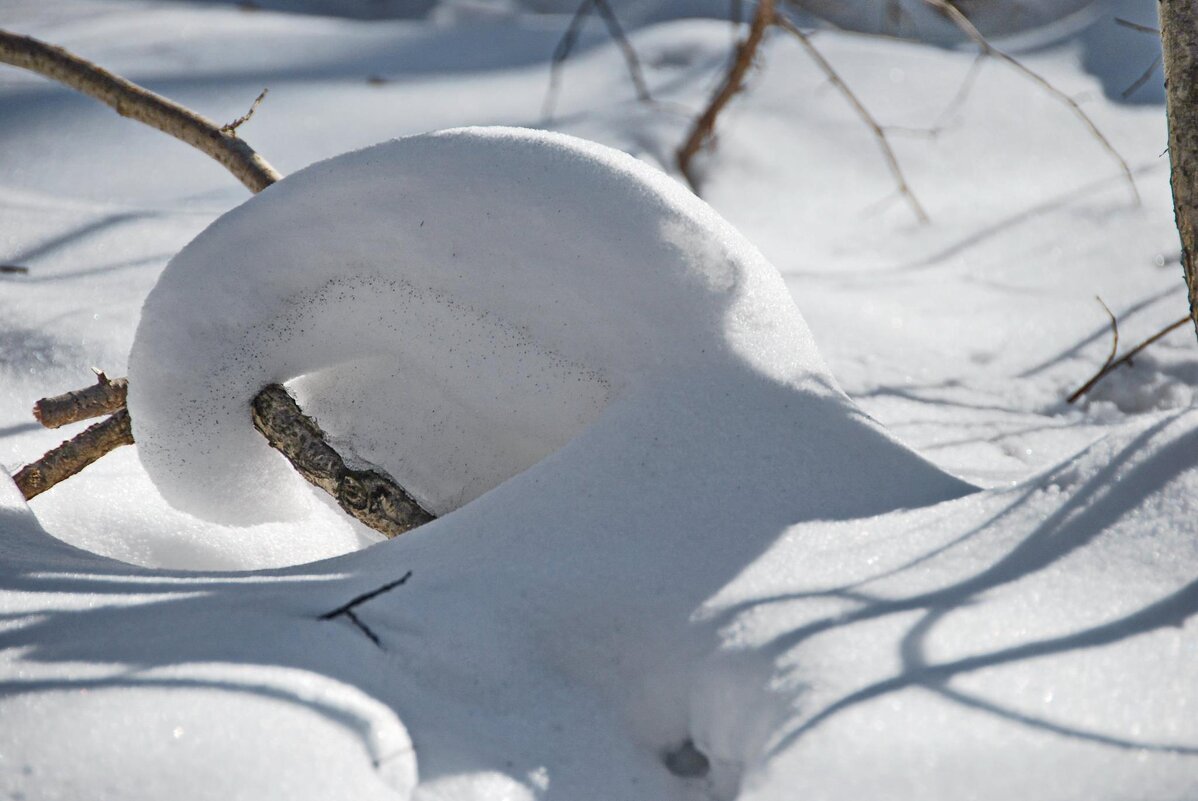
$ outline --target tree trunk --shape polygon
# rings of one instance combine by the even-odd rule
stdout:
[[[1198,335],[1198,278],[1195,261],[1198,250],[1198,0],[1159,0],[1159,10],[1166,92],[1171,179],[1176,221],[1182,247],[1182,261],[1189,298],[1191,319]]]

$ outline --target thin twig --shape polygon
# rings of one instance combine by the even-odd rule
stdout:
[[[1115,23],[1124,27],[1140,32],[1159,36],[1160,32],[1157,28],[1133,22],[1123,18],[1117,17],[1113,19]]]
[[[1150,65],[1134,82],[1121,92],[1121,99],[1126,99],[1136,92],[1140,88],[1153,76],[1157,68],[1161,64],[1162,56],[1158,54]]]
[[[283,386],[272,383],[256,395],[251,404],[252,420],[258,431],[264,435],[271,446],[280,451],[304,478],[333,497],[344,511],[373,529],[391,538],[431,521],[436,517],[427,511],[396,481],[379,470],[357,470],[349,468],[342,457],[327,441],[326,435],[312,419],[305,415]]]
[[[197,113],[110,72],[67,51],[32,38],[0,30],[0,62],[24,68],[50,78],[106,104],[122,115],[139,121],[189,144],[222,164],[250,190],[257,192],[279,179],[281,175],[248,144]]]
[[[625,33],[615,13],[607,0],[592,0],[596,9],[604,20],[610,35],[617,43],[623,54],[628,72],[636,90],[638,100],[648,103],[653,101],[638,55]]]
[[[13,478],[25,499],[30,500],[80,471],[115,448],[133,443],[133,439],[129,415],[126,410],[122,410],[107,419],[91,426],[77,436],[48,452],[39,460],[22,468]]]
[[[625,33],[616,15],[607,0],[582,0],[556,47],[551,58],[549,83],[542,109],[542,118],[547,121],[552,120],[560,87],[561,72],[564,62],[568,59],[577,43],[590,11],[595,10],[602,17],[610,35],[621,49],[630,77],[634,85],[638,100],[645,102],[653,102],[638,55]]]
[[[1133,195],[1136,205],[1141,205],[1141,198],[1129,165],[1078,103],[1045,78],[1009,54],[993,46],[979,31],[963,12],[948,0],[923,0],[929,5],[937,9],[951,21],[971,40],[978,46],[983,54],[999,59],[1038,85],[1049,94],[1070,109],[1087,128],[1091,134],[1119,165]]]
[[[933,130],[939,130],[943,128],[949,118],[953,115],[965,104],[971,93],[986,58],[985,52],[979,52],[974,59],[954,96],[941,112],[933,126]]]
[[[127,378],[109,379],[104,372],[97,371],[97,384],[86,388],[39,400],[33,407],[33,415],[44,427],[52,429],[87,419],[115,413],[126,406]]]
[[[220,130],[227,133],[235,135],[237,129],[250,120],[264,99],[268,92],[268,88],[264,88],[254,101],[248,111],[243,115],[232,122],[225,125],[221,126]]]
[[[695,155],[708,144],[714,135],[715,124],[720,113],[736,94],[743,90],[747,74],[752,66],[761,44],[775,17],[774,0],[759,0],[746,37],[736,47],[735,56],[722,81],[706,108],[695,120],[687,138],[677,151],[676,162],[679,170],[695,192],[699,192],[699,184],[692,170],[692,161]]]
[[[29,268],[25,266],[2,264],[4,265],[0,265],[0,274],[29,274]]]
[[[410,570],[400,578],[358,596],[347,603],[329,612],[320,615],[319,620],[331,620],[343,615],[357,628],[361,631],[379,648],[383,648],[381,640],[377,635],[353,610],[357,607],[382,594],[405,584],[412,575],[412,571]]]
[[[796,25],[783,15],[778,15],[774,23],[794,35],[806,51],[833,85],[849,103],[860,118],[873,133],[896,183],[899,192],[907,202],[918,220],[922,223],[929,223],[929,218],[908,184],[888,139],[886,132],[827,60],[812,43],[809,36]]]
[[[1138,344],[1123,356],[1116,360],[1109,358],[1102,368],[1084,384],[1067,398],[1067,403],[1073,404],[1092,389],[1099,381],[1119,367],[1125,365],[1130,366],[1134,357],[1151,345],[1173,331],[1184,326],[1192,320],[1188,314],[1179,320],[1175,321]]]

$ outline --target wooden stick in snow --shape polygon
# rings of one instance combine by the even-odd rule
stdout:
[[[37,401],[33,409],[33,415],[45,428],[55,429],[76,422],[117,412],[125,407],[127,391],[127,378],[110,379],[102,372],[97,373],[98,382],[90,387]]]
[[[39,460],[22,468],[13,478],[25,499],[29,500],[77,473],[112,450],[134,443],[128,411],[122,409],[108,419],[93,425],[77,436],[48,452]]]

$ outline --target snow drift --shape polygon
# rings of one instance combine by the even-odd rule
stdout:
[[[734,417],[746,420],[740,458],[712,449],[701,472],[733,484],[763,470],[786,474],[795,485],[786,504],[826,506],[825,514],[863,513],[938,500],[964,488],[886,438],[835,387],[778,272],[717,214],[671,179],[627,155],[565,136],[514,129],[465,129],[395,141],[320,163],[284,180],[217,221],[170,263],[146,302],[130,359],[130,406],[142,461],[166,499],[212,520],[244,524],[295,517],[311,490],[252,428],[246,409],[265,384],[300,379],[300,402],[357,455],[389,471],[431,510],[443,515],[528,467],[588,428],[613,401],[658,407],[666,395],[687,410],[673,421],[655,420],[652,434],[666,447],[681,435],[699,449]],[[661,484],[692,481],[692,477],[662,475]],[[595,468],[576,456],[568,464],[583,471]],[[773,451],[783,463],[762,462]],[[853,509],[836,500],[854,496]]]

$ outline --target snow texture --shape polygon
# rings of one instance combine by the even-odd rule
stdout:
[[[0,260],[31,268],[0,277],[0,444],[12,468],[60,441],[28,420],[31,400],[87,382],[89,364],[132,374],[139,446],[118,451],[27,505],[7,481],[0,489],[0,795],[29,799],[413,799],[417,801],[789,801],[793,799],[927,801],[1190,801],[1198,796],[1198,541],[1195,537],[1198,360],[1190,331],[1165,338],[1074,407],[1061,400],[1106,358],[1110,332],[1096,292],[1119,314],[1122,342],[1136,342],[1183,314],[1158,89],[1119,95],[1153,61],[1143,37],[1107,17],[1152,23],[1141,3],[1101,6],[1091,29],[1022,58],[1084,106],[1133,165],[1144,204],[1134,208],[1113,164],[1067,110],[997,63],[984,63],[970,98],[952,105],[973,55],[828,31],[814,40],[882,122],[909,130],[939,124],[938,137],[892,137],[899,158],[934,222],[918,227],[900,202],[869,134],[792,41],[771,38],[752,84],[721,121],[719,147],[696,162],[711,210],[660,172],[710,90],[732,40],[724,22],[674,19],[630,31],[658,105],[636,103],[619,51],[593,20],[563,73],[556,121],[540,119],[547,59],[568,19],[521,13],[521,3],[452,3],[424,20],[370,23],[179,4],[14,0],[3,24],[62,44],[221,119],[235,119],[266,84],[273,92],[242,133],[290,177],[253,199],[204,157],[42,81],[4,69],[0,99]],[[249,425],[247,398],[271,380],[284,380],[348,451],[385,466],[447,515],[382,545],[296,479]],[[550,126],[636,155],[556,134],[479,127],[413,137],[338,156],[396,136],[474,123]],[[331,620],[321,616],[410,572],[407,582]]]

